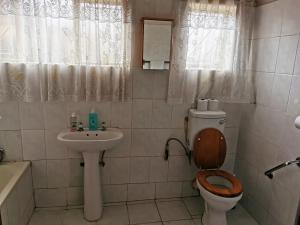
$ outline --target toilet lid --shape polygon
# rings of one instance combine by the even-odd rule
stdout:
[[[198,168],[207,169],[213,169],[220,168],[223,164],[225,159],[226,153],[226,141],[224,135],[218,129],[212,128],[207,128],[202,130],[196,135],[194,142],[193,155],[193,156],[195,164]]]

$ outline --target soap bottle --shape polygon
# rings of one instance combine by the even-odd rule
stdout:
[[[98,129],[98,114],[96,113],[94,109],[92,109],[89,114],[89,130],[94,131]]]
[[[75,112],[74,111],[71,115],[70,120],[70,130],[73,132],[77,130],[77,116]]]

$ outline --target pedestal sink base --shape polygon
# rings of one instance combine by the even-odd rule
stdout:
[[[69,130],[63,130],[58,134],[57,139],[63,143],[66,147],[72,151],[79,152],[83,153],[84,163],[84,215],[85,219],[89,221],[95,221],[101,218],[103,207],[103,203],[101,189],[101,185],[99,165],[99,156],[103,151],[108,150],[116,146],[120,142],[123,137],[122,131],[116,128],[108,128],[102,132],[102,130],[90,131],[86,129],[83,131],[78,132],[74,132]]]
[[[102,214],[103,208],[103,202],[102,197],[100,180],[99,161],[99,156],[100,152],[83,152],[84,164],[84,216],[86,220],[90,221],[94,221],[99,220]]]

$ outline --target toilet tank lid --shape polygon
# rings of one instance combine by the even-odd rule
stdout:
[[[198,111],[195,109],[190,109],[189,114],[191,117],[198,118],[204,118],[213,119],[220,118],[224,118],[226,117],[226,113],[223,111]]]

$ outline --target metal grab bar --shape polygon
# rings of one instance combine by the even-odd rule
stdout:
[[[299,157],[297,158],[295,159],[297,160],[289,161],[285,162],[265,172],[264,174],[270,178],[271,180],[273,177],[273,172],[274,172],[283,168],[291,165],[295,164],[299,165],[297,166],[300,167],[300,157]]]

